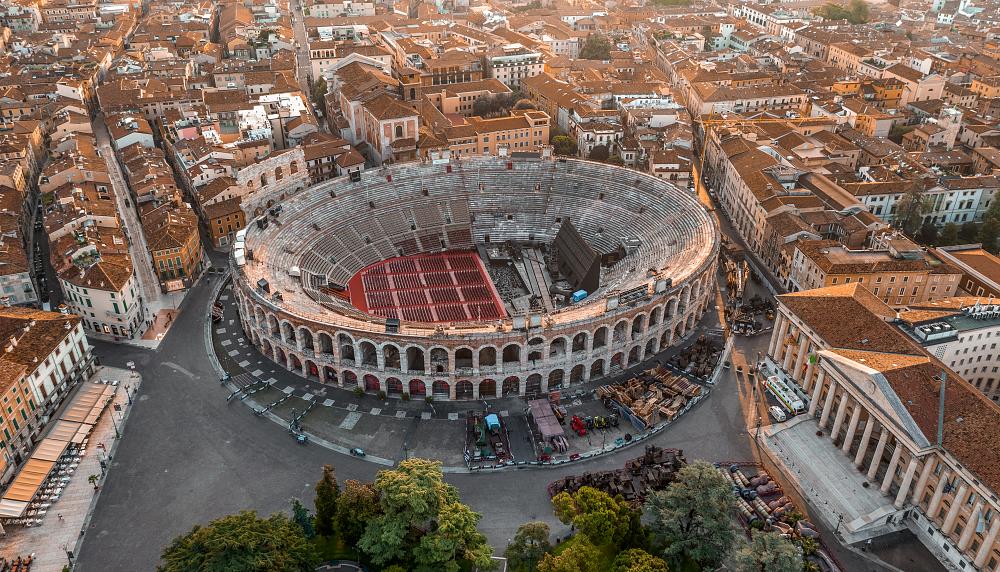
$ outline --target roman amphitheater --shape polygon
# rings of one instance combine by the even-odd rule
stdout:
[[[279,364],[321,383],[397,396],[472,399],[541,394],[621,371],[680,341],[712,303],[719,236],[713,218],[690,192],[640,172],[593,162],[523,154],[513,157],[489,157],[398,165],[324,182],[293,194],[250,223],[230,258],[243,328],[260,351]]]

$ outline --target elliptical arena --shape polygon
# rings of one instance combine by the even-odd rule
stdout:
[[[691,192],[643,173],[598,163],[540,156],[482,158],[406,164],[330,180],[297,192],[253,221],[231,257],[242,326],[261,353],[301,375],[327,384],[396,396],[472,399],[541,394],[616,373],[680,342],[712,303],[719,240],[715,222]]]

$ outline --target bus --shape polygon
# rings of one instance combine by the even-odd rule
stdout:
[[[805,405],[801,399],[788,386],[788,385],[777,376],[769,376],[766,381],[765,385],[768,392],[788,411],[794,415],[801,413],[805,410]]]

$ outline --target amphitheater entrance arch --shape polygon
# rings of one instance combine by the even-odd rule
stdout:
[[[341,360],[347,360],[353,363],[356,359],[353,340],[345,334],[338,334],[338,344],[340,347]]]
[[[367,374],[363,377],[364,381],[364,387],[365,391],[377,392],[381,389],[381,385],[379,379],[375,376],[371,374]]]
[[[289,353],[289,367],[296,371],[302,371],[302,363],[300,359],[297,355]]]
[[[571,350],[574,353],[585,351],[587,347],[587,332],[580,332],[574,336],[572,341]]]
[[[640,346],[633,346],[629,352],[628,359],[628,366],[630,367],[635,365],[640,362]]]
[[[675,338],[678,339],[683,337],[685,333],[685,322],[681,320],[677,325],[674,330]]]
[[[279,337],[279,325],[277,320],[274,315],[268,314],[267,319],[268,333],[273,337]]]
[[[664,350],[669,346],[670,342],[670,331],[666,330],[661,334],[659,343],[659,347],[660,351]]]
[[[281,330],[282,340],[291,345],[294,345],[296,342],[296,338],[295,331],[293,327],[290,323],[286,322],[281,322]]]
[[[662,306],[658,306],[650,313],[649,325],[651,328],[659,324],[662,316]]]
[[[446,381],[442,380],[435,380],[432,385],[432,395],[436,398],[442,399],[446,399],[450,398],[450,386]]]
[[[521,393],[521,380],[515,374],[503,380],[503,396],[514,395]]]
[[[646,344],[644,354],[644,359],[652,357],[655,353],[655,339],[649,339]]]
[[[393,396],[397,396],[403,394],[403,385],[400,379],[393,377],[391,377],[386,380],[386,390],[388,395]]]
[[[526,386],[525,391],[526,395],[530,395],[534,396],[542,393],[541,385],[542,383],[542,376],[536,373],[528,376],[526,380]]]
[[[409,394],[414,397],[420,397],[426,395],[426,387],[423,381],[419,379],[411,379],[408,384],[409,390]]]
[[[325,354],[333,354],[333,340],[331,336],[325,332],[321,332],[318,336],[319,346],[319,352]]]
[[[377,368],[378,366],[378,361],[377,350],[374,344],[369,341],[363,341],[358,345],[361,353],[361,365],[366,367]]]
[[[585,372],[585,365],[579,364],[572,368],[570,375],[570,384],[580,383],[583,381]]]
[[[486,379],[481,381],[479,385],[479,398],[492,398],[496,397],[496,381],[492,379]]]
[[[456,399],[473,399],[473,385],[471,381],[467,380],[461,380],[456,383]]]
[[[425,371],[424,351],[420,348],[416,347],[410,347],[406,349],[407,367],[407,371],[417,371],[421,372]]]
[[[528,362],[534,362],[542,360],[543,356],[542,351],[544,344],[544,339],[540,337],[535,337],[530,340],[528,346]]]
[[[480,368],[487,367],[496,367],[497,350],[493,347],[488,346],[480,349],[479,352],[479,364]]]
[[[358,380],[357,376],[354,372],[349,370],[345,370],[342,374],[344,387],[352,388],[358,386]]]
[[[443,348],[432,348],[430,354],[430,359],[432,372],[437,373],[444,373],[448,367],[449,363],[447,350]]]
[[[590,375],[591,379],[595,379],[603,376],[604,372],[604,359],[599,359],[592,363],[590,371]]]
[[[510,344],[505,346],[502,353],[503,365],[513,364],[520,364],[520,346],[516,344]]]
[[[337,373],[335,369],[328,365],[324,367],[325,382],[330,383],[337,383]]]
[[[298,334],[302,348],[310,350],[314,350],[314,340],[313,336],[311,332],[308,328],[304,327],[299,327]]]
[[[592,349],[602,348],[607,345],[607,341],[608,329],[605,325],[596,330],[594,336]]]
[[[401,370],[401,364],[399,348],[393,344],[386,344],[383,348],[384,369]]]
[[[622,320],[615,325],[612,340],[614,344],[623,343],[626,341],[626,337],[625,333],[627,325],[627,320]]]
[[[631,339],[636,340],[642,335],[644,327],[645,321],[645,316],[641,314],[634,318],[632,323],[631,330]]]
[[[551,358],[559,359],[566,354],[567,346],[566,338],[560,337],[555,339],[550,343],[549,356]]]
[[[273,351],[270,342],[266,338],[262,338],[260,342],[260,350],[265,356],[274,361]]]
[[[306,360],[306,372],[308,377],[312,379],[319,380],[319,369],[317,365],[314,361],[310,360]]]
[[[550,391],[561,388],[564,378],[564,371],[561,369],[551,371],[548,378],[547,391]]]
[[[283,366],[287,367],[287,358],[284,352],[280,347],[276,347],[275,352],[275,361]]]
[[[463,369],[471,369],[473,366],[473,351],[469,348],[460,348],[455,351],[455,365],[456,369],[462,368]]]

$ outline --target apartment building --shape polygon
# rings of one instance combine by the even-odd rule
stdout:
[[[498,49],[492,50],[485,55],[486,69],[489,77],[497,80],[513,90],[519,90],[524,79],[540,75],[544,70],[544,58],[542,52],[526,48],[520,44],[506,44]]]

